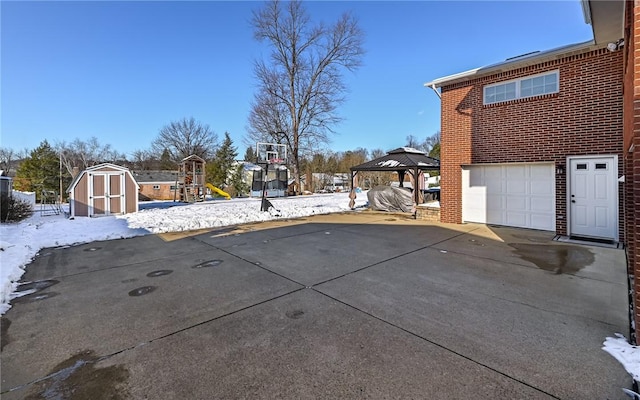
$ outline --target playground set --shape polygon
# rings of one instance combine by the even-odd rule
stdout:
[[[228,200],[231,198],[229,194],[222,190],[205,181],[205,171],[206,163],[204,159],[196,155],[192,155],[182,160],[179,166],[179,171],[176,178],[176,189],[174,197],[174,201],[187,202],[192,203],[204,201],[205,197],[205,189],[209,189],[212,194],[215,193],[220,195]]]
[[[263,208],[267,207],[266,197],[285,197],[288,183],[288,170],[286,166],[287,158],[286,145],[271,143],[256,143],[257,163],[259,167],[252,171],[251,197],[263,197]],[[206,161],[197,155],[191,155],[181,161],[176,179],[174,197],[174,201],[194,203],[204,201],[207,188],[213,194],[217,194],[229,200],[231,196],[226,192],[206,182],[205,173]]]

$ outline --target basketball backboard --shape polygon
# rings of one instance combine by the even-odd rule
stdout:
[[[286,145],[273,143],[267,143],[259,142],[256,144],[256,148],[257,162],[260,164],[286,164],[287,160],[287,152]]]

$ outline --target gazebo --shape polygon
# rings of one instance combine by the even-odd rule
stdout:
[[[408,173],[414,182],[414,201],[416,205],[420,203],[420,187],[418,178],[421,172],[427,170],[440,170],[440,160],[427,156],[423,151],[408,147],[402,147],[397,149],[390,151],[384,156],[350,168],[351,172],[351,180],[350,207],[353,208],[355,204],[355,182],[357,173],[361,171],[397,172],[400,184],[402,188],[405,174]]]

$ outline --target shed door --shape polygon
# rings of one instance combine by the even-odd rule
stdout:
[[[120,214],[124,213],[124,205],[125,193],[124,186],[125,180],[124,173],[117,173],[111,174],[111,173],[107,175],[108,177],[108,189],[106,193],[108,205],[108,212],[111,214]]]
[[[107,215],[106,196],[105,197],[106,189],[105,174],[89,173],[89,189],[88,193],[89,197],[89,215],[90,217]]]
[[[113,173],[89,173],[89,216],[92,217],[104,216],[114,214],[119,214],[124,212],[125,191],[124,188],[125,180],[124,173],[115,172]]]
[[[462,217],[464,221],[555,231],[555,185],[554,164],[531,163],[527,164],[475,165],[462,167]]]

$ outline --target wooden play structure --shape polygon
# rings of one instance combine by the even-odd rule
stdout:
[[[206,183],[205,178],[205,169],[206,163],[204,159],[196,155],[190,155],[182,160],[179,167],[179,171],[177,177],[176,187],[178,196],[175,200],[183,202],[196,202],[203,201],[205,197],[205,187]]]

